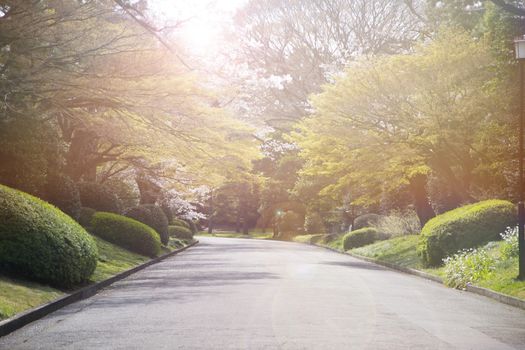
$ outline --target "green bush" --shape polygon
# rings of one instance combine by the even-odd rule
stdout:
[[[79,224],[83,227],[87,229],[90,227],[92,218],[93,216],[96,212],[97,211],[93,209],[88,207],[81,207],[80,214],[78,220],[77,220]]]
[[[73,219],[78,220],[80,215],[81,207],[80,195],[76,183],[68,177],[63,175],[56,174],[48,176],[46,185],[44,191],[44,199],[57,207],[65,213],[72,217]]]
[[[126,212],[126,216],[141,222],[149,226],[155,230],[159,234],[162,244],[166,245],[169,241],[168,228],[168,220],[163,210],[158,206],[150,204],[146,204],[131,208]]]
[[[188,228],[176,225],[173,225],[169,226],[169,236],[177,238],[186,240],[190,240],[193,239],[193,234]]]
[[[82,227],[71,218],[53,206],[37,198],[22,192],[0,185],[0,268],[14,272],[61,287],[70,287],[87,279],[93,272],[97,263],[97,250],[95,241]]]
[[[463,249],[473,248],[484,244],[490,241],[498,240],[500,238],[499,234],[504,231],[506,227],[511,226],[516,223],[516,213],[514,205],[508,201],[498,200],[487,200],[458,208],[439,215],[428,221],[422,230],[418,247],[419,252],[422,257],[424,263],[428,266],[437,266],[443,263],[443,259]]]
[[[160,252],[160,237],[154,229],[136,220],[113,213],[103,212],[98,212],[93,215],[91,222],[91,232],[107,241],[134,252],[151,257],[157,256]]]
[[[352,231],[344,235],[343,240],[343,247],[345,251],[351,249],[360,247],[371,244],[379,240],[384,240],[389,238],[389,236],[385,234],[378,232],[376,228],[370,227],[366,227],[356,230]]]
[[[189,229],[190,229],[190,225],[184,220],[176,218],[173,218],[171,221],[171,225],[177,226],[181,226],[186,228]]]
[[[80,193],[80,200],[83,207],[87,207],[92,208],[98,211],[111,212],[116,213],[120,213],[121,209],[121,204],[119,199],[107,186],[100,184],[92,182],[82,182],[78,184],[78,188]]]
[[[353,231],[368,227],[375,227],[379,222],[382,217],[381,215],[380,215],[372,213],[368,214],[364,214],[359,216],[355,218],[353,222],[352,229]]]

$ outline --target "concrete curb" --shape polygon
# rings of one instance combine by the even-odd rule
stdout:
[[[506,295],[484,288],[472,285],[466,285],[466,291],[490,298],[505,304],[525,310],[525,301],[511,296]]]
[[[167,258],[175,255],[199,243],[197,239],[196,241],[182,248],[153,259],[145,263],[125,271],[100,282],[93,284],[43,305],[38,306],[34,308],[21,313],[0,322],[0,337],[4,336],[22,327],[47,315],[63,307],[73,303],[90,297],[96,294],[102,289],[130,275],[159,262]]]
[[[437,276],[429,274],[425,272],[409,268],[402,267],[391,263],[379,261],[375,259],[354,254],[347,252],[343,252],[336,249],[312,243],[306,243],[306,244],[330,250],[337,253],[351,256],[358,259],[372,263],[405,273],[414,275],[442,284],[444,284],[442,279]],[[486,297],[511,306],[525,310],[525,300],[520,299],[500,293],[484,288],[469,284],[466,288],[466,291]]]

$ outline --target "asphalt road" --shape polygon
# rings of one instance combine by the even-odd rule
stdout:
[[[396,272],[319,248],[292,243],[222,238],[201,238],[200,244],[181,254],[152,266],[117,283],[92,298],[73,304],[0,339],[0,349],[320,349],[525,349],[525,311],[501,304],[483,297],[446,288],[434,282]]]

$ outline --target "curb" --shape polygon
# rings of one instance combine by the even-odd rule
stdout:
[[[472,285],[466,285],[466,291],[483,296],[490,298],[502,303],[515,307],[525,310],[525,301],[517,298],[499,293],[485,288]]]
[[[443,280],[439,277],[425,272],[409,268],[402,267],[391,263],[379,261],[372,258],[362,256],[347,252],[343,252],[336,249],[312,243],[304,243],[306,244],[322,248],[341,254],[351,256],[355,258],[386,267],[390,269],[417,276],[442,284],[444,284]],[[476,294],[495,300],[504,304],[525,310],[525,300],[520,299],[500,293],[481,287],[469,284],[468,283],[465,290],[474,294]]]
[[[362,256],[347,252],[344,252],[330,247],[319,245],[312,243],[306,243],[306,244],[322,248],[344,255],[351,256],[357,259],[363,260],[378,265],[394,270],[408,274],[415,275],[438,283],[443,284],[443,280],[439,277],[425,272],[409,268],[402,267],[391,263],[385,262],[380,261],[372,258]]]
[[[97,283],[84,287],[79,290],[43,305],[38,306],[34,308],[21,313],[0,322],[0,337],[4,336],[24,326],[68,305],[81,300],[86,299],[96,294],[102,289],[126,277],[161,261],[167,258],[175,255],[199,243],[197,239],[196,241],[184,247],[148,261],[145,263],[137,266]]]

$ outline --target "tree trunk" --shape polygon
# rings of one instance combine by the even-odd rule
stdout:
[[[156,184],[152,181],[143,176],[138,175],[135,180],[139,189],[140,195],[140,204],[155,204],[160,194],[161,188]]]
[[[418,174],[409,179],[409,187],[411,194],[412,194],[416,212],[422,228],[427,222],[436,215],[429,201],[428,194],[426,188],[427,176],[422,174]]]
[[[97,163],[95,159],[98,145],[98,137],[93,131],[78,129],[72,134],[70,145],[66,157],[66,164],[65,171],[68,176],[76,182],[82,179],[93,182],[96,181],[96,175]]]

